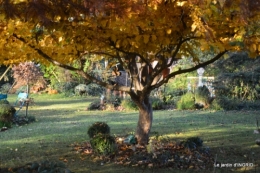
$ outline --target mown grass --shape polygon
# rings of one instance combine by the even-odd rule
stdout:
[[[29,107],[29,115],[36,117],[37,121],[28,125],[20,126],[16,126],[4,132],[0,132],[0,167],[14,167],[21,166],[29,162],[46,160],[59,161],[64,161],[69,169],[76,173],[101,173],[134,172],[138,173],[145,172],[186,172],[184,171],[171,170],[167,168],[156,169],[133,167],[126,167],[109,163],[102,165],[92,157],[77,153],[70,145],[74,143],[81,143],[89,140],[87,130],[90,125],[97,121],[102,121],[107,122],[111,129],[111,133],[117,136],[124,136],[128,134],[134,133],[138,117],[138,112],[94,111],[86,111],[87,106],[94,100],[99,98],[79,97],[66,97],[62,95],[57,95],[53,96],[47,95],[33,95],[36,104]],[[209,147],[213,156],[217,158],[218,163],[253,163],[255,167],[229,168],[215,168],[212,164],[212,172],[251,172],[256,173],[260,172],[260,147],[255,144],[255,139],[260,138],[260,134],[252,134],[256,127],[256,118],[260,119],[260,112],[254,111],[220,111],[216,112],[212,111],[154,111],[154,120],[151,134],[153,138],[166,139],[177,141],[181,141],[188,137],[197,136],[203,139],[204,145]],[[15,103],[16,95],[9,95],[8,99],[11,103]],[[19,112],[19,115],[24,115],[24,109]]]

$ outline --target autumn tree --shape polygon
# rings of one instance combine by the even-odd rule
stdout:
[[[124,91],[128,93],[139,109],[139,118],[136,131],[136,135],[139,144],[147,144],[152,125],[153,113],[149,97],[152,90],[168,82],[170,78],[180,74],[190,72],[207,65],[219,59],[229,51],[238,51],[242,50],[249,51],[252,57],[259,55],[260,49],[259,36],[260,26],[260,0],[253,0],[148,0],[18,0],[1,0],[0,23],[0,34],[1,63],[7,65],[30,60],[43,63],[51,63],[76,72],[95,83],[109,89]],[[110,67],[117,63],[121,64],[130,75],[130,87],[111,84],[105,80],[96,78],[83,68],[86,61],[99,61],[103,59],[107,60]],[[181,58],[191,58],[194,62],[194,67],[169,72],[169,68]],[[213,55],[210,59],[204,61],[195,54],[199,51],[211,51]],[[76,61],[79,65],[77,67],[73,66]]]
[[[43,83],[45,82],[43,78],[43,75],[40,70],[39,66],[32,62],[23,62],[25,63],[20,63],[17,65],[15,65],[12,67],[13,77],[15,80],[15,82],[20,84],[20,86],[23,85],[27,86],[26,87],[26,91],[22,91],[27,93],[27,98],[29,97],[30,89],[30,85],[32,85],[40,81]],[[27,117],[29,103],[30,102],[26,101],[26,115]]]

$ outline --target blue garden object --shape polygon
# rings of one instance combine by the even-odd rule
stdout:
[[[6,100],[7,98],[7,94],[0,94],[0,100]]]
[[[134,135],[129,135],[129,136],[125,138],[124,143],[127,144],[132,144],[133,145],[137,143],[136,139]]]

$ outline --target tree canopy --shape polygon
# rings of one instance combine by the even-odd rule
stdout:
[[[227,50],[233,50],[237,51],[242,49],[250,51],[252,56],[256,56],[260,51],[259,34],[259,8],[260,10],[259,0],[252,1],[248,0],[244,1],[240,0],[186,0],[181,1],[177,0],[157,0],[143,1],[133,0],[129,1],[123,0],[111,1],[103,0],[96,1],[86,0],[77,1],[71,0],[60,1],[56,0],[5,0],[1,2],[1,17],[1,62],[5,64],[10,64],[28,60],[41,61],[48,59],[47,56],[60,63],[67,64],[82,57],[83,55],[90,54],[102,55],[106,58],[113,58],[117,63],[122,56],[127,61],[125,54],[135,53],[144,61],[151,61],[160,56],[160,59],[172,57],[177,58],[190,56],[199,63],[199,59],[194,52],[195,49],[205,50],[213,50],[218,53]]]
[[[84,77],[98,84],[111,89],[126,91],[141,110],[147,110],[142,113],[150,109],[147,98],[152,90],[162,85],[176,75],[192,71],[209,64],[220,58],[228,51],[248,51],[253,58],[260,54],[260,0],[140,0],[14,0],[0,0],[0,37],[1,63],[7,65],[27,61],[46,63],[51,62],[64,68],[78,72]],[[106,58],[110,67],[117,63],[121,64],[131,77],[131,87],[113,85],[104,80],[95,78],[84,67],[86,61],[99,61]],[[179,58],[191,58],[194,63],[193,67],[186,69],[179,69],[170,73],[167,69],[171,67]],[[208,60],[202,60],[202,57],[197,56],[196,51],[212,52],[212,57]],[[144,134],[148,134],[151,124],[146,127]],[[141,122],[139,117],[139,123],[140,127],[146,119]],[[147,143],[147,138],[142,141]]]

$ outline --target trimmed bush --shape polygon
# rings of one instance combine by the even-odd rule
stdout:
[[[99,134],[108,134],[106,135],[110,134],[110,127],[104,122],[97,122],[93,124],[89,127],[89,128],[87,132],[90,138],[92,138]]]
[[[190,109],[194,109],[195,107],[195,105],[194,94],[190,92],[187,92],[187,93],[183,95],[177,103],[177,109],[181,110]]]
[[[101,155],[107,155],[114,154],[117,150],[117,148],[115,138],[107,134],[99,134],[95,136],[90,140],[90,143],[92,147],[94,152]]]

